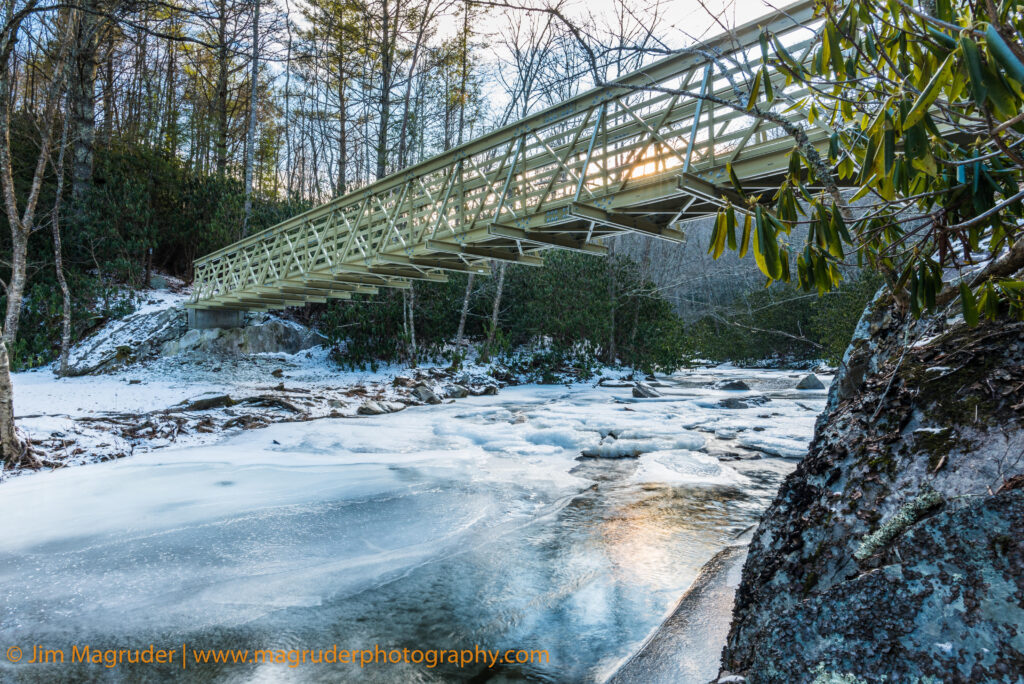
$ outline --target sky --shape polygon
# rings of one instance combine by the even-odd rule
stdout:
[[[794,0],[771,1],[765,0],[564,0],[563,11],[567,18],[586,32],[600,37],[602,25],[614,25],[619,9],[623,4],[646,24],[645,18],[651,16],[657,6],[658,19],[654,22],[654,32],[667,49],[681,49],[723,33],[722,25],[733,27],[772,13],[778,8],[791,4]],[[520,18],[528,12],[521,10],[491,8],[473,20],[473,29],[476,39],[486,42],[490,49],[489,58],[485,59],[497,72],[502,69],[501,64],[511,62],[511,55],[503,44],[503,37],[509,33],[510,14],[518,14]],[[484,83],[484,94],[493,116],[504,109],[508,97],[495,77]],[[438,33],[441,38],[456,35],[461,27],[461,13],[457,10],[441,19]],[[551,0],[493,0],[519,6],[542,8],[550,5]],[[644,61],[653,61],[654,57]]]
[[[711,13],[715,14],[719,20],[731,27],[770,13],[777,7],[783,7],[793,1],[771,2],[764,0],[662,0],[662,18],[658,26],[660,35],[679,42],[670,43],[671,47],[681,48],[697,40],[709,38],[721,32]],[[653,0],[567,0],[565,4],[567,17],[585,24],[588,15],[598,20],[614,18],[616,7],[624,2],[640,15],[653,5]],[[473,24],[478,33],[493,34],[500,33],[506,24],[498,10],[493,10]],[[454,34],[458,29],[458,18],[447,16],[441,34]],[[547,4],[545,0],[507,0],[511,4],[527,7],[542,7]]]

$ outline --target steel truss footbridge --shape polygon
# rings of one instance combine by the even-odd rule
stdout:
[[[627,231],[670,240],[683,240],[682,221],[714,214],[724,202],[737,199],[727,173],[728,163],[747,191],[775,192],[785,174],[794,142],[778,124],[750,116],[738,102],[745,97],[761,56],[759,37],[762,28],[775,32],[794,58],[808,59],[819,42],[812,2],[803,1],[738,28],[384,178],[194,261],[194,293],[187,306],[197,312],[269,310],[378,292],[381,287],[408,288],[413,280],[445,281],[447,272],[488,274],[494,261],[540,266],[544,250],[561,249],[604,255],[603,237]],[[775,73],[773,111],[802,124],[808,120],[800,102],[805,92],[785,84],[785,74]],[[814,144],[825,145],[831,132],[820,122],[807,131]]]

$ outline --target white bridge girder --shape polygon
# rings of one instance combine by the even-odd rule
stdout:
[[[490,260],[541,266],[543,250],[564,249],[594,254],[606,253],[601,237],[632,231],[668,240],[682,240],[678,221],[712,214],[737,196],[727,178],[727,162],[748,189],[772,188],[786,169],[793,142],[778,125],[756,119],[736,105],[735,84],[749,82],[760,61],[759,35],[763,27],[778,35],[791,53],[807,59],[818,38],[812,1],[806,0],[749,23],[686,52],[663,59],[607,85],[585,93],[352,192],[194,261],[194,294],[187,306],[200,310],[273,309],[373,292],[382,287],[409,287],[413,280],[444,281],[450,271],[488,275]],[[772,109],[795,121],[806,121],[805,113],[791,106],[804,94],[778,74],[772,77],[777,96]],[[824,144],[830,132],[820,125],[808,131],[814,143]]]

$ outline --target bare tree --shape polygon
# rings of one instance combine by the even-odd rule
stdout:
[[[13,384],[11,379],[8,349],[16,337],[25,277],[28,237],[34,223],[34,214],[49,153],[49,139],[53,115],[62,80],[56,78],[47,91],[40,152],[24,210],[20,213],[13,179],[10,138],[10,123],[12,83],[11,59],[23,22],[36,11],[37,0],[29,0],[19,12],[13,12],[13,5],[9,6],[0,35],[0,182],[6,211],[12,234],[12,247],[11,280],[7,285],[8,307],[0,348],[0,453],[7,464],[36,464],[35,458],[29,450],[27,441],[21,438],[15,427],[13,408]],[[58,54],[63,55],[66,45],[58,45]]]
[[[11,232],[12,247],[10,280],[6,285],[7,305],[4,324],[3,341],[11,346],[17,338],[22,303],[25,287],[29,237],[35,226],[35,217],[52,141],[53,121],[64,84],[62,63],[65,58],[67,46],[66,36],[60,37],[54,47],[57,60],[59,76],[53,79],[48,86],[44,100],[44,110],[39,122],[40,136],[39,150],[31,183],[23,207],[19,208],[12,167],[10,136],[11,106],[10,97],[10,61],[21,23],[28,14],[18,14],[22,19],[12,19],[14,26],[8,25],[0,51],[0,168],[0,179],[6,213]],[[36,3],[31,2],[27,7],[32,8]]]
[[[245,196],[242,235],[247,236],[252,207],[253,171],[255,155],[255,137],[257,114],[257,88],[259,64],[260,29],[260,0],[253,0],[252,41],[251,52],[250,101],[249,118],[245,151]]]
[[[68,369],[68,361],[71,338],[71,297],[64,270],[60,220],[61,216],[64,184],[65,157],[68,141],[69,117],[65,114],[63,120],[62,133],[55,173],[57,178],[54,205],[51,220],[52,228],[56,277],[61,291],[62,303],[62,317],[59,365],[57,374],[61,376],[67,375]]]

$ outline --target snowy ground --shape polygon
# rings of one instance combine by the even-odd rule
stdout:
[[[197,352],[165,356],[160,353],[164,341],[178,339],[184,332],[181,309],[188,291],[176,281],[171,288],[142,293],[137,311],[111,322],[71,350],[71,366],[79,371],[101,369],[78,377],[55,378],[50,367],[14,375],[15,413],[19,427],[27,433],[44,464],[57,468],[105,461],[175,446],[212,445],[231,434],[276,423],[356,416],[369,399],[390,412],[421,403],[410,391],[413,384],[424,383],[441,398],[458,395],[458,384],[476,394],[498,384],[484,367],[468,366],[457,374],[441,368],[414,369],[390,366],[374,372],[345,372],[329,359],[323,346],[291,354],[211,355]],[[807,393],[797,392],[788,398],[777,392],[795,386],[800,374],[719,367],[712,370],[688,372],[662,381],[663,398],[646,400],[674,402],[683,397],[692,397],[691,417],[683,426],[715,434],[718,452],[746,455],[756,453],[799,458],[807,441],[800,427],[787,422],[819,409],[809,404],[797,405],[793,402]],[[719,407],[718,402],[728,396],[743,403],[744,393],[709,391],[708,385],[735,377],[750,378],[776,394],[776,404],[755,414],[765,425],[750,425],[751,411]],[[628,438],[621,436],[617,445],[591,445],[594,456],[628,449]],[[606,370],[597,377],[626,388],[622,371]],[[0,471],[0,482],[31,471]]]
[[[621,371],[607,371],[593,381],[573,385],[504,387],[496,396],[472,396],[423,406],[394,380],[416,372],[396,367],[372,373],[340,372],[319,348],[293,355],[256,355],[234,359],[166,357],[108,375],[57,379],[46,369],[14,377],[18,423],[34,437],[83,451],[60,460],[84,467],[46,469],[0,482],[0,642],[65,650],[83,642],[105,647],[176,646],[291,649],[330,647],[464,648],[475,645],[549,650],[548,664],[499,666],[497,680],[593,681],[606,677],[649,636],[710,557],[751,527],[804,451],[826,392],[794,390],[803,373],[718,367],[685,371],[647,381],[660,396],[638,399]],[[206,666],[190,671],[190,679],[221,681],[435,681],[489,676],[479,668],[391,666],[360,670],[345,666]],[[0,681],[91,681],[114,676],[131,680],[171,677],[171,670],[12,665],[0,659]],[[189,401],[220,396],[283,398],[291,409],[244,403],[204,410],[183,408]],[[372,397],[410,403],[401,413],[359,416],[356,408]],[[690,655],[704,682],[714,674],[720,643]],[[442,396],[453,380],[440,370],[417,370]],[[715,388],[728,380],[743,380],[748,391]],[[257,413],[267,420],[225,426]]]

